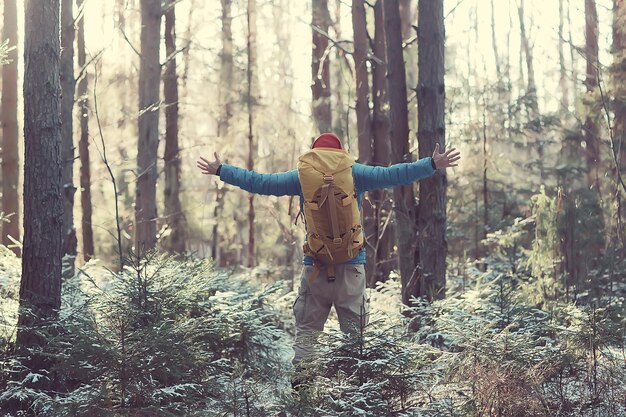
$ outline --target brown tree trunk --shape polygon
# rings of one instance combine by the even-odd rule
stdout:
[[[162,13],[160,0],[140,0],[141,14],[141,53],[139,75],[139,97],[138,138],[137,175],[135,210],[135,250],[138,255],[142,255],[148,250],[155,248],[156,244],[156,226],[157,212],[156,205],[157,155],[159,136],[158,128],[159,114],[160,64],[159,60],[160,38],[160,26]]]
[[[221,256],[220,239],[218,225],[220,216],[223,211],[224,202],[225,188],[221,187],[217,182],[215,185],[215,205],[213,213],[213,217],[215,220],[214,224],[212,228],[211,237],[212,235],[211,244],[211,257],[215,262],[219,266],[223,266]]]
[[[445,100],[444,67],[444,33],[443,0],[419,0],[418,42],[419,46],[418,101],[418,132],[419,158],[431,156],[436,144],[445,150],[445,122],[444,118]],[[447,180],[445,172],[438,172],[433,176],[420,182],[418,223],[419,247],[419,265],[417,271],[419,285],[417,294],[430,300],[443,297],[445,292],[447,247],[446,234],[446,200]]]
[[[170,233],[164,243],[168,251],[172,253],[184,253],[186,245],[185,232],[185,223],[179,195],[181,186],[181,164],[178,137],[178,103],[179,99],[176,54],[175,10],[176,0],[170,0],[165,13],[165,43],[167,59],[164,75],[164,87],[165,113],[166,126],[164,160],[165,168],[164,213]]]
[[[390,155],[389,122],[385,108],[387,104],[386,87],[386,46],[382,0],[377,0],[374,8],[375,30],[373,48],[374,59],[372,61],[372,91],[373,113],[372,122],[373,148],[373,163],[378,166],[388,166],[391,161]],[[377,190],[371,193],[371,198],[374,202],[376,215],[376,274],[375,281],[385,281],[388,277],[390,272],[397,267],[393,253],[393,248],[395,244],[395,224],[391,221],[393,202],[390,193],[386,190]],[[372,288],[376,283],[370,281],[369,284]]]
[[[232,107],[233,101],[231,91],[233,84],[233,52],[232,23],[231,8],[232,0],[221,0],[222,8],[221,22],[222,24],[222,33],[221,35],[222,43],[220,75],[219,96],[219,100],[221,112],[218,122],[218,136],[223,138],[228,136],[229,133],[230,121],[232,117]]]
[[[528,102],[527,107],[529,111],[529,121],[534,124],[540,129],[540,117],[534,70],[534,61],[529,39],[526,32],[525,23],[524,0],[520,0],[518,8],[518,13],[520,28],[520,33],[522,50],[525,58],[527,74],[527,86],[526,97]],[[536,138],[536,145],[539,169],[540,183],[544,183],[544,151],[543,140],[539,134]]]
[[[329,57],[325,56],[328,45],[328,41],[327,37],[330,19],[328,8],[328,0],[312,0],[312,80],[312,109],[313,115],[318,131],[322,133],[331,131],[332,125],[330,77],[329,63]]]
[[[586,145],[585,152],[586,159],[587,183],[588,188],[594,189],[599,193],[599,182],[598,171],[600,159],[599,134],[599,127],[597,121],[597,111],[593,110],[596,90],[598,86],[598,74],[597,70],[598,60],[598,20],[595,0],[585,0],[585,48],[586,70],[585,84],[587,95],[587,103],[589,107],[586,113],[584,125],[584,136]]]
[[[231,12],[232,0],[221,0],[222,11],[221,18],[222,30],[221,34],[222,48],[220,55],[221,62],[220,71],[219,97],[220,115],[218,121],[218,137],[223,138],[228,137],[230,130],[230,126],[232,115],[233,99],[232,95],[233,77],[233,50],[232,27],[232,17]],[[219,226],[220,218],[223,209],[224,201],[224,189],[216,185],[215,189],[216,197],[216,205],[214,211],[215,222],[212,229],[211,256],[221,266]]]
[[[45,345],[45,338],[32,328],[55,319],[60,306],[61,284],[61,261],[63,238],[63,206],[62,187],[60,78],[59,0],[27,1],[25,10],[24,75],[24,144],[25,148],[24,171],[24,232],[22,273],[20,289],[20,304],[16,343],[18,349]],[[34,372],[41,373],[47,366],[46,361],[41,355],[29,356],[26,365]]]
[[[86,57],[84,31],[84,23],[85,15],[83,13],[78,21],[77,41],[78,64],[83,76],[78,81],[78,92],[80,112],[80,127],[79,156],[81,164],[80,169],[81,202],[82,212],[82,234],[83,256],[85,262],[89,261],[94,255],[94,246],[92,220],[91,184],[90,173],[89,142],[89,130],[88,126],[89,116],[88,85],[88,75],[86,69]],[[83,5],[85,0],[77,0],[77,6],[79,10]]]
[[[392,158],[392,163],[410,162],[408,114],[405,72],[402,45],[401,25],[398,2],[389,0],[383,0],[387,59],[387,80],[389,103],[389,115]],[[396,218],[396,228],[396,236],[399,255],[403,302],[408,305],[411,296],[417,294],[414,259],[415,223],[415,210],[414,195],[412,186],[401,186],[394,188],[394,198]]]
[[[60,79],[62,92],[61,105],[62,160],[63,164],[63,188],[64,204],[63,227],[64,233],[63,254],[65,258],[66,277],[72,277],[74,270],[74,262],[77,252],[77,242],[73,211],[76,188],[73,182],[74,154],[73,131],[73,112],[75,88],[75,83],[73,67],[74,63],[74,41],[75,33],[73,13],[73,0],[61,0],[61,46]]]
[[[613,125],[614,133],[614,147],[618,164],[617,170],[621,176],[622,180],[626,181],[626,0],[613,0],[613,43],[612,47],[613,59],[612,75],[614,90],[613,95],[613,103],[614,121]],[[622,250],[626,253],[626,209],[625,194],[622,189],[615,193],[617,197],[618,214],[617,236],[622,245]]]
[[[254,170],[254,160],[256,157],[256,148],[254,140],[254,115],[255,93],[257,87],[256,66],[256,0],[248,0],[247,19],[248,32],[247,41],[247,50],[248,54],[247,67],[247,95],[248,117],[248,153],[247,170]],[[249,194],[248,224],[247,263],[250,268],[255,265],[255,221],[254,194]]]
[[[529,107],[531,111],[531,118],[537,116],[539,111],[538,106],[536,87],[534,72],[534,62],[529,40],[526,33],[525,23],[524,0],[520,0],[518,8],[518,13],[520,28],[521,44],[525,59],[527,74],[527,89],[526,94],[529,101]]]
[[[356,109],[359,161],[364,164],[371,163],[373,154],[372,143],[371,122],[369,102],[369,78],[367,60],[368,48],[368,39],[366,15],[364,0],[354,0],[352,3],[352,18],[354,42],[354,53],[356,88]]]
[[[356,89],[356,108],[359,161],[363,164],[368,164],[372,162],[373,153],[372,140],[372,123],[369,102],[369,78],[367,56],[369,51],[366,14],[364,0],[353,0],[352,5],[352,19],[354,46],[354,53]],[[362,202],[363,223],[366,239],[366,252],[367,256],[366,269],[367,283],[375,282],[376,270],[376,253],[377,237],[375,209],[371,197],[373,193],[367,193]]]
[[[345,82],[344,71],[346,71],[347,62],[343,48],[335,48],[334,53],[334,60],[331,66],[333,69],[332,77],[333,83],[331,90],[334,96],[335,116],[330,115],[334,123],[332,131],[341,138],[345,137],[346,130],[346,126],[349,121],[350,108],[345,106],[343,100],[343,94]],[[334,0],[335,5],[334,18],[332,23],[335,39],[342,39],[341,22],[341,4],[344,0]]]
[[[2,167],[2,207],[1,211],[10,216],[10,222],[2,222],[2,244],[8,246],[13,244],[13,240],[19,241],[21,237],[19,232],[20,216],[18,188],[19,169],[18,134],[17,105],[18,73],[18,30],[17,26],[18,22],[16,0],[4,0],[2,40],[10,40],[9,45],[16,47],[7,54],[10,62],[2,66],[2,86],[1,111],[2,135],[1,151]],[[15,254],[19,256],[21,250],[17,247],[12,247]]]

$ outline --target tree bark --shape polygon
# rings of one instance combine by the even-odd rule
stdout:
[[[176,54],[176,37],[175,24],[176,20],[175,11],[176,0],[170,0],[165,13],[165,43],[167,59],[164,75],[164,81],[165,118],[166,124],[164,160],[165,168],[164,213],[170,234],[165,241],[165,246],[169,252],[181,254],[185,252],[186,245],[185,232],[185,221],[179,196],[181,187],[181,165],[178,135],[178,118],[179,102]]]
[[[443,11],[443,0],[419,0],[418,42],[419,46],[418,99],[418,132],[419,158],[431,156],[436,144],[445,150],[445,123],[444,114],[445,104],[444,61],[445,51],[444,47],[445,33]],[[417,272],[419,285],[417,294],[430,300],[443,297],[445,292],[446,276],[446,259],[448,251],[446,237],[446,202],[447,178],[444,172],[438,172],[433,176],[420,182],[418,227],[419,261]]]
[[[391,0],[383,0],[387,59],[387,80],[389,103],[389,115],[392,158],[392,163],[410,162],[412,158],[409,149],[409,135],[406,78],[402,47],[402,38],[400,17],[398,3]],[[402,299],[405,304],[409,305],[411,295],[417,294],[416,288],[414,256],[415,226],[415,210],[414,195],[412,186],[394,187],[394,199],[396,218],[396,225],[402,227],[396,227],[396,234],[400,263],[400,271],[402,287]]]
[[[317,129],[320,133],[329,132],[332,128],[331,98],[329,59],[325,54],[328,46],[328,40],[326,36],[320,33],[320,31],[327,35],[329,26],[330,18],[328,8],[328,0],[312,0],[312,80],[312,110]]]
[[[25,149],[24,170],[24,232],[22,273],[20,289],[20,304],[16,343],[18,349],[45,345],[45,337],[33,329],[56,318],[60,306],[61,284],[61,261],[63,238],[63,216],[60,100],[61,88],[60,83],[59,0],[27,1],[25,10],[24,75],[24,145]],[[34,372],[43,371],[47,368],[46,359],[39,355],[29,356],[26,365]]]
[[[84,23],[85,15],[83,13],[78,21],[77,41],[78,64],[83,76],[78,81],[77,93],[79,102],[80,114],[80,127],[79,156],[81,164],[80,169],[80,179],[81,197],[82,217],[81,221],[82,227],[82,236],[83,258],[86,263],[95,255],[92,222],[92,211],[89,146],[89,125],[88,74],[86,70],[86,57],[84,31]],[[77,8],[80,9],[83,5],[85,0],[77,0]]]
[[[2,92],[1,105],[2,141],[1,145],[2,173],[2,211],[6,215],[10,215],[10,222],[2,222],[2,244],[8,246],[13,244],[13,240],[20,241],[20,214],[18,188],[19,172],[18,131],[17,109],[18,71],[18,22],[16,0],[4,0],[2,40],[10,40],[9,45],[16,47],[7,54],[10,62],[2,67]],[[17,246],[12,248],[16,255],[20,256],[20,250]]]
[[[73,212],[76,188],[73,182],[74,154],[73,131],[73,112],[75,88],[75,83],[73,67],[74,63],[74,41],[75,33],[73,13],[73,0],[61,0],[61,46],[60,79],[62,92],[61,105],[61,119],[63,175],[63,185],[64,207],[63,226],[64,232],[63,255],[65,259],[66,277],[71,277],[74,272],[74,262],[77,252],[77,243]]]
[[[254,116],[255,94],[257,84],[256,69],[256,30],[256,0],[248,0],[247,19],[248,32],[247,41],[247,50],[248,54],[247,69],[247,96],[248,118],[248,153],[247,170],[253,170],[257,151],[254,139]],[[249,197],[248,224],[247,263],[250,268],[255,265],[255,221],[254,194],[250,193]]]
[[[156,226],[157,212],[156,205],[157,155],[159,136],[158,128],[159,112],[160,69],[159,54],[160,44],[161,2],[157,0],[141,0],[140,4],[141,12],[141,53],[139,75],[139,88],[138,147],[137,166],[138,172],[137,177],[135,207],[135,251],[140,256],[156,246]]]

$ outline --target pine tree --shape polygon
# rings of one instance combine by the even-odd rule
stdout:
[[[16,345],[25,355],[26,349],[45,345],[46,340],[36,328],[55,319],[60,306],[61,288],[61,261],[63,237],[62,167],[61,152],[61,90],[59,74],[60,66],[59,20],[60,0],[50,0],[45,2],[32,1],[26,3],[25,15],[24,132],[25,138],[24,183],[24,232],[22,274],[20,289],[20,306]],[[47,361],[41,354],[33,353],[24,364],[34,372],[46,373]],[[42,380],[43,385],[51,380],[47,378]]]
[[[165,166],[164,211],[167,225],[170,232],[166,240],[165,245],[170,252],[177,253],[184,253],[186,245],[185,238],[185,222],[179,195],[181,186],[181,158],[178,137],[179,132],[178,125],[178,118],[179,100],[176,55],[176,16],[175,11],[176,1],[172,0],[167,6],[165,13],[165,41],[167,61],[163,78],[164,92],[165,117],[166,121],[164,162]]]
[[[159,58],[161,17],[162,13],[160,0],[141,0],[140,4],[141,14],[141,52],[139,72],[139,99],[137,173],[137,179],[135,205],[135,249],[137,253],[142,254],[156,246],[157,234],[156,226],[157,214],[156,202],[157,156],[159,137],[158,125],[159,117],[160,66]]]
[[[63,186],[64,206],[63,225],[64,233],[63,254],[66,259],[67,267],[65,274],[72,276],[74,271],[74,261],[77,254],[77,242],[73,211],[76,188],[73,182],[74,166],[73,113],[75,89],[74,66],[74,43],[75,33],[73,11],[73,0],[61,0],[61,48],[60,77],[62,93],[61,106],[62,157],[63,165]]]
[[[384,24],[386,40],[387,71],[387,91],[389,102],[389,120],[392,156],[392,163],[412,162],[409,147],[409,133],[407,99],[406,82],[402,45],[402,40],[400,16],[398,4],[393,1],[383,1],[384,15]],[[411,296],[417,293],[416,287],[414,258],[415,222],[415,211],[414,194],[412,186],[400,186],[394,188],[394,200],[396,219],[396,237],[398,249],[400,268],[400,273],[403,285],[403,303],[408,304]]]
[[[81,222],[82,230],[83,260],[88,261],[95,255],[92,221],[91,178],[91,172],[89,152],[89,111],[88,88],[88,72],[86,66],[85,35],[84,24],[85,15],[83,13],[77,23],[78,27],[77,32],[77,42],[78,64],[83,76],[79,78],[77,89],[80,111],[80,137],[79,141],[80,175],[81,200],[82,216]],[[77,8],[82,9],[85,0],[77,0]]]
[[[420,158],[431,156],[437,144],[445,150],[445,122],[444,118],[445,98],[444,69],[444,21],[442,0],[421,0],[419,4],[418,31],[419,54],[418,59],[419,65],[417,98],[418,96],[418,131],[417,135]],[[413,295],[423,296],[429,299],[443,297],[445,288],[447,248],[446,233],[446,209],[447,179],[445,173],[437,173],[432,177],[421,181],[419,187],[419,207],[417,215],[419,246],[416,257],[418,289]]]

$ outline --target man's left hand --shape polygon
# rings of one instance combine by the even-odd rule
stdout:
[[[460,152],[455,150],[457,148],[452,148],[448,150],[444,153],[439,153],[439,145],[437,142],[432,158],[437,168],[437,169],[458,166],[458,162],[460,159]]]

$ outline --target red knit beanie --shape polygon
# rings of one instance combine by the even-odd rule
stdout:
[[[336,134],[332,133],[323,133],[318,137],[314,140],[312,148],[324,147],[331,148],[342,149],[341,141]]]

